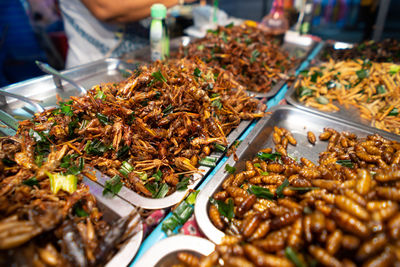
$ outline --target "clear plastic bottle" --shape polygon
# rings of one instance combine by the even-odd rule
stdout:
[[[152,20],[150,28],[150,37],[151,57],[151,61],[162,60],[166,58],[169,57],[169,37],[168,30],[165,19],[167,11],[166,7],[162,4],[154,4],[151,8],[151,14]]]
[[[264,17],[259,25],[260,29],[261,29],[270,34],[277,36],[278,38],[283,40],[283,37],[285,33],[289,28],[289,22],[287,18],[285,17],[284,12],[284,0],[274,0],[274,1],[273,5],[269,14]]]

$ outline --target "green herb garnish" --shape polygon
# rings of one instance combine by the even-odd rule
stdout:
[[[363,69],[361,70],[356,71],[357,77],[361,80],[367,77],[369,76],[367,75],[369,75],[367,70]]]
[[[210,199],[210,203],[217,206],[219,213],[223,216],[230,220],[231,219],[235,216],[234,211],[234,203],[232,198],[230,198],[228,199],[228,203],[226,203],[223,201],[218,200],[211,198]]]
[[[329,100],[324,96],[320,96],[316,98],[316,101],[320,104],[321,104],[325,105],[329,103]]]
[[[313,94],[313,90],[310,89],[306,87],[301,86],[303,87],[299,87],[297,90],[297,96],[300,98],[304,96],[311,96]]]
[[[152,175],[152,177],[154,177],[156,182],[162,181],[161,180],[163,174],[161,170],[158,170],[157,172]]]
[[[120,170],[119,168],[119,172],[124,176],[127,177],[129,173],[131,173],[134,169],[132,165],[125,161],[122,164]]]
[[[231,166],[228,164],[226,164],[225,167],[225,169],[228,173],[233,174],[236,172],[236,168]]]
[[[296,251],[289,246],[285,248],[285,254],[286,258],[287,258],[297,267],[307,267],[307,266],[303,261],[298,255]]]
[[[397,116],[399,113],[398,108],[394,108],[389,112],[388,116]]]
[[[253,50],[251,54],[250,63],[254,63],[259,55],[260,55],[260,52],[256,49],[254,50]]]
[[[37,177],[33,177],[31,178],[26,180],[22,182],[22,184],[27,185],[32,187],[35,186],[39,185],[39,181],[35,178]]]
[[[109,118],[105,115],[100,113],[97,113],[96,116],[100,122],[104,125],[106,125],[110,123],[110,122]]]
[[[352,168],[354,167],[354,163],[350,160],[337,160],[336,163],[340,165],[345,167]]]
[[[250,185],[247,191],[252,194],[256,195],[258,197],[272,200],[274,198],[274,194],[267,188],[266,188],[259,186],[254,185]]]
[[[196,67],[194,70],[193,75],[197,77],[201,77],[202,72],[201,71],[201,70]]]
[[[276,194],[278,198],[280,198],[284,197],[283,192],[284,188],[288,186],[290,183],[286,177],[285,179],[282,183],[276,190]]]
[[[165,77],[163,75],[160,70],[156,72],[153,72],[152,75],[153,76],[155,81],[163,82],[166,83],[167,81]]]
[[[189,187],[187,187],[190,181],[190,177],[184,177],[176,186],[176,190],[179,191],[183,191],[187,189]]]
[[[265,160],[269,160],[267,159],[274,161],[281,158],[281,154],[276,152],[274,153],[270,153],[260,152],[256,154],[259,159]]]
[[[123,185],[122,181],[121,183],[121,178],[119,175],[115,175],[114,177],[106,181],[103,192],[102,191],[103,196],[110,195],[110,194],[113,196],[117,195],[121,189]]]

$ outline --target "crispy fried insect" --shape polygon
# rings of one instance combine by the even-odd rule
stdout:
[[[398,240],[400,237],[400,213],[397,213],[388,223],[389,233],[392,238]]]
[[[374,258],[366,262],[363,266],[367,267],[382,266],[382,267],[391,266],[395,257],[394,253],[390,247],[386,247],[384,251],[380,254]]]
[[[179,252],[177,255],[177,257],[180,261],[189,266],[199,266],[199,258],[190,253],[184,252]]]
[[[199,260],[198,266],[201,267],[210,267],[215,266],[219,258],[219,253],[217,251],[213,251],[213,252],[208,255],[209,256],[203,257]]]
[[[385,199],[396,201],[400,201],[400,190],[399,188],[389,187],[376,187],[376,189],[377,195]]]
[[[366,153],[368,152],[361,151],[357,151],[356,153],[357,157],[358,157],[362,160],[369,163],[373,163],[377,162],[380,158],[380,156],[373,155]]]
[[[316,201],[315,202],[315,209],[319,211],[326,216],[329,216],[332,211],[332,206],[328,205],[323,201],[322,200],[318,200]]]
[[[365,207],[367,204],[367,203],[364,197],[363,197],[359,194],[354,191],[355,190],[350,189],[346,189],[345,188],[344,193],[347,197],[351,199],[360,205]]]
[[[227,179],[225,179],[221,186],[223,189],[227,189],[230,185],[231,186],[232,183],[235,177],[232,173],[231,175],[229,175]]]
[[[222,230],[224,227],[225,226],[223,220],[222,222],[221,216],[219,212],[217,207],[214,205],[210,205],[209,212],[209,216],[214,225],[219,229]]]
[[[385,172],[380,172],[375,175],[374,178],[375,179],[380,182],[383,182],[396,181],[400,180],[400,171],[397,167],[392,167],[388,170],[383,171]]]
[[[263,176],[262,175],[261,179],[264,184],[268,184],[275,185],[280,184],[284,181],[286,177],[284,175],[274,174],[269,174],[271,175]]]
[[[312,219],[310,215],[307,215],[303,217],[303,218],[304,235],[306,240],[309,244],[311,242],[313,238],[311,228]]]
[[[345,212],[341,211],[337,209],[333,209],[331,213],[332,216],[335,221],[341,228],[360,237],[367,237],[369,233],[369,230],[367,226],[362,222],[351,215]]]
[[[350,235],[343,235],[342,239],[342,243],[341,244],[344,248],[349,250],[353,250],[358,248],[360,243],[360,239],[357,237]]]
[[[335,202],[336,206],[345,211],[349,213],[362,220],[368,220],[369,218],[369,214],[366,209],[365,209],[361,206],[351,199],[347,197],[342,195],[338,195],[337,197],[336,195]]]
[[[234,180],[232,182],[232,186],[240,186],[243,182],[244,180],[254,176],[255,174],[256,176],[256,171],[254,170],[250,170],[248,171],[244,171],[236,174]]]
[[[332,191],[339,187],[340,183],[339,181],[335,180],[316,179],[315,180],[314,178],[311,182],[313,186],[321,188],[326,189],[329,191]]]
[[[224,201],[228,198],[228,194],[227,191],[220,191],[214,194],[214,199]]]
[[[292,247],[294,248],[298,248],[301,246],[302,242],[302,228],[303,230],[302,223],[302,218],[299,218],[293,223],[292,228],[287,239],[287,244]]]
[[[276,163],[269,163],[267,166],[267,171],[276,173],[280,173],[284,171],[285,169],[285,168],[282,164]]]
[[[285,136],[288,140],[288,141],[291,145],[295,146],[297,145],[297,141],[296,140],[289,131]]]
[[[347,180],[353,180],[357,179],[357,173],[353,170],[349,168],[343,168],[343,171]]]
[[[280,153],[282,156],[287,156],[287,152],[286,147],[285,149],[282,145],[278,144],[280,145],[276,145],[275,148],[276,152]]]
[[[230,186],[226,188],[226,190],[230,196],[235,198],[236,197],[245,197],[249,194],[243,189],[238,187],[232,186]]]
[[[259,214],[254,214],[253,216],[249,216],[243,220],[242,228],[241,231],[243,235],[245,238],[249,238],[255,231],[258,227],[261,221],[261,218]]]
[[[303,165],[309,168],[315,168],[316,166],[313,162],[307,159],[308,158],[301,157],[300,160]]]
[[[286,150],[288,146],[289,141],[288,141],[287,137],[283,137],[281,141],[281,143],[282,147]]]
[[[370,191],[371,185],[371,176],[369,171],[364,169],[359,169],[357,170],[357,174],[358,180],[356,186],[356,190],[359,194],[364,195],[365,195]]]
[[[269,231],[270,229],[270,220],[267,220],[260,223],[257,228],[249,239],[250,240],[255,240],[263,238]]]
[[[321,174],[317,168],[304,167],[300,170],[299,175],[308,179],[316,179],[320,177],[321,175]]]
[[[314,133],[310,131],[308,131],[307,134],[307,138],[309,142],[313,145],[315,145],[316,141],[316,137]]]
[[[271,266],[292,267],[293,265],[290,261],[285,258],[281,257],[279,257],[264,253],[263,251],[259,249],[255,246],[249,244],[245,244],[247,245],[244,245],[245,254],[254,262],[255,262],[257,266]]]
[[[254,265],[253,263],[249,262],[246,258],[237,256],[229,256],[225,261],[225,262],[227,266],[236,267],[253,267]]]
[[[389,205],[388,207],[380,209],[372,213],[372,216],[371,216],[374,221],[384,221],[392,217],[398,210],[398,205],[397,203],[393,203],[393,205]]]
[[[314,245],[310,245],[312,246],[309,246],[309,251],[312,256],[320,263],[326,266],[341,267],[341,263],[334,257],[330,255],[327,251],[320,247]]]
[[[387,243],[388,240],[385,233],[380,233],[371,239],[364,242],[359,248],[357,252],[356,257],[359,261],[362,261],[366,259],[383,249]]]
[[[333,132],[325,131],[323,132],[319,135],[319,139],[322,141],[326,141],[327,140],[331,137],[332,133]]]
[[[342,232],[338,229],[337,229],[329,235],[326,244],[326,251],[331,255],[332,255],[336,254],[338,250],[339,250],[341,245],[343,236]]]
[[[321,233],[325,228],[325,218],[324,214],[318,211],[316,211],[311,214],[311,230],[316,233]]]
[[[281,135],[278,134],[280,133],[274,132],[273,135],[273,141],[275,145],[280,144],[281,144]]]
[[[246,161],[245,164],[246,171],[254,171],[255,169],[255,168],[252,161]]]
[[[246,212],[253,206],[257,199],[257,197],[253,194],[251,194],[244,198],[243,202],[239,204],[237,209],[236,214],[238,217],[242,217],[244,214]]]

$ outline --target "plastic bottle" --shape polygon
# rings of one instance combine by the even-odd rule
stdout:
[[[283,37],[285,33],[289,28],[289,24],[288,19],[284,16],[283,0],[275,0],[273,4],[272,8],[268,15],[264,17],[259,25],[260,29],[264,30],[264,31],[269,33],[278,37],[278,38],[283,40]]]
[[[152,20],[150,28],[150,37],[151,57],[151,61],[162,60],[166,58],[169,57],[169,37],[168,30],[165,19],[167,11],[166,7],[162,4],[154,4],[151,8],[151,14]]]

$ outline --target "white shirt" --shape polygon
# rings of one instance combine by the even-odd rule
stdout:
[[[86,7],[82,4],[80,0],[59,0],[64,23],[65,30],[68,40],[69,47],[68,52],[66,66],[68,68],[101,59],[107,57],[118,57],[148,44],[148,38],[139,37],[130,31],[129,25],[121,25],[104,23],[95,18]]]

